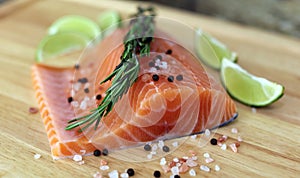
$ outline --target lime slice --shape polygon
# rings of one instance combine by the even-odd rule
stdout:
[[[36,60],[38,63],[42,63],[49,66],[64,67],[69,67],[74,65],[77,61],[82,51],[88,44],[90,40],[85,36],[75,33],[60,33],[53,35],[47,36],[41,40],[41,41],[38,46],[36,53]]]
[[[120,15],[117,11],[113,11],[109,10],[111,11],[106,11],[102,13],[98,16],[97,21],[100,27],[106,34],[111,32],[115,30],[115,29],[119,27],[121,19]]]
[[[222,60],[221,73],[221,78],[224,85],[228,93],[234,98],[244,104],[256,107],[266,106],[274,102],[280,98],[284,93],[284,88],[282,85],[275,83],[263,78],[257,77],[249,73],[238,65],[225,58]]]
[[[101,34],[101,31],[97,23],[88,18],[82,16],[74,15],[67,15],[69,16],[64,16],[55,21],[50,27],[49,26],[48,33],[49,35],[53,35],[58,33],[67,32],[79,33],[87,37],[91,40],[95,39],[97,37]]]
[[[204,33],[199,27],[196,31],[196,46],[195,44],[196,49],[196,53],[201,60],[207,65],[216,69],[220,69],[222,60],[224,58],[230,59],[228,60],[235,62],[237,61],[237,55],[236,53],[231,51],[222,43],[215,38],[206,33]]]

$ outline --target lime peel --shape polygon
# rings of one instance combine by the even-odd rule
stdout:
[[[216,69],[220,69],[222,60],[225,57],[229,59],[231,61],[236,62],[237,60],[237,55],[236,53],[229,50],[226,45],[222,43],[218,40],[210,35],[204,32],[199,28],[196,31],[196,46],[195,44],[196,49],[196,53],[203,62],[209,66]]]
[[[242,103],[255,107],[261,107],[269,105],[277,100],[283,96],[284,92],[284,87],[281,85],[270,81],[264,78],[258,77],[251,74],[242,68],[240,66],[225,58],[222,60],[221,73],[221,79],[228,93],[235,99]]]

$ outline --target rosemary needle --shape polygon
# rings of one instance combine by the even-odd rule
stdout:
[[[154,19],[155,13],[153,7],[146,8],[138,7],[138,12],[134,16],[135,18],[131,20],[131,25],[130,29],[126,35],[124,39],[124,45],[125,47],[121,57],[121,61],[120,63],[111,74],[106,77],[100,84],[102,84],[112,79],[112,84],[106,91],[106,95],[98,107],[92,110],[90,114],[70,120],[67,125],[66,130],[70,130],[79,126],[83,126],[79,131],[81,132],[94,124],[94,129],[97,129],[99,125],[102,118],[112,111],[113,107],[117,101],[121,99],[124,94],[126,94],[129,89],[137,79],[140,68],[138,59],[138,55],[142,56],[149,55],[150,51],[150,43],[151,43],[154,31]]]

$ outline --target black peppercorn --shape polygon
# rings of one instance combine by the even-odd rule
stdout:
[[[85,88],[84,91],[85,93],[89,93],[89,88]]]
[[[156,74],[155,73],[152,77],[153,81],[158,81],[159,80],[159,76]]]
[[[168,55],[172,54],[172,50],[170,49],[169,48],[166,52],[166,54],[170,54]]]
[[[156,170],[155,172],[154,170],[153,176],[156,178],[162,177],[161,176],[161,175],[160,171]]]
[[[95,154],[93,155],[97,157],[101,155],[101,151],[97,149],[95,150],[94,150],[93,154]]]
[[[82,78],[78,79],[78,82],[83,83],[87,83],[88,81],[88,79],[86,78]]]
[[[162,60],[162,56],[160,55],[158,55],[154,58],[157,59]]]
[[[181,75],[177,75],[176,78],[176,80],[181,81],[183,80],[183,76]]]
[[[173,82],[174,80],[174,76],[170,76],[166,79],[170,82]]]
[[[108,154],[108,150],[107,149],[103,149],[102,154],[105,156],[109,155]]]
[[[179,175],[175,175],[174,178],[180,178],[180,176]]]
[[[169,152],[170,150],[170,148],[169,147],[165,145],[166,146],[162,146],[164,147],[162,148],[164,152]]]
[[[77,69],[79,69],[80,65],[79,67],[79,64],[75,64],[74,68]]]
[[[149,62],[148,66],[149,64],[149,67],[154,67],[155,66],[154,62]]]
[[[217,145],[217,139],[213,138],[210,140],[211,145],[212,144],[213,145]]]
[[[99,93],[96,97],[97,100],[101,100],[102,97]]]
[[[148,144],[147,143],[144,147],[144,150],[147,151],[151,151],[151,146]]]
[[[126,171],[129,176],[134,176],[135,173],[133,169],[132,168],[128,168],[130,169],[126,169],[128,170]]]
[[[70,98],[69,96],[68,101],[70,104],[73,100],[73,98],[71,97]]]

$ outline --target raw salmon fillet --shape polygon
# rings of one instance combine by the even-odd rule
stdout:
[[[127,30],[117,30],[97,46],[89,51],[80,62],[80,69],[60,69],[38,65],[33,66],[34,88],[51,147],[51,151],[54,158],[62,158],[80,154],[80,150],[86,150],[88,154],[96,148],[114,150],[141,145],[151,141],[170,139],[202,132],[206,129],[212,129],[226,124],[235,119],[237,115],[236,106],[219,83],[214,80],[204,69],[196,58],[188,51],[162,33],[156,32],[156,36],[151,44],[151,52],[149,56],[139,57],[140,67],[140,74],[137,80],[125,95],[116,104],[113,109],[107,116],[103,117],[97,129],[92,126],[81,133],[77,132],[79,128],[68,131],[64,130],[68,121],[87,114],[100,103],[101,99],[96,99],[96,95],[105,96],[106,89],[110,86],[110,82],[100,85],[101,81],[113,71],[120,61],[120,57],[124,49],[122,42]],[[72,103],[67,102],[70,96],[74,99]],[[159,80],[153,80],[153,75],[159,76]]]

